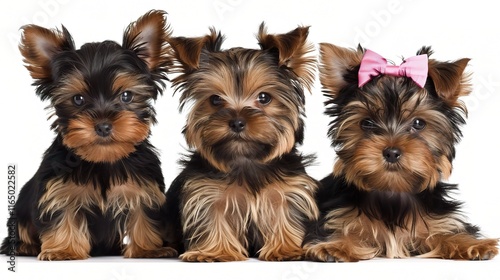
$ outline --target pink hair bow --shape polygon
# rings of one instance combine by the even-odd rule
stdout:
[[[399,66],[387,64],[387,60],[378,54],[370,50],[366,50],[362,59],[358,75],[358,86],[361,87],[371,80],[372,78],[383,74],[401,77],[409,77],[422,88],[424,87],[428,73],[428,56],[424,54],[407,58]]]

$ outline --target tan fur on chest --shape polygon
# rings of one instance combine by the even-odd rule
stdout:
[[[275,252],[277,248],[289,246],[299,248],[305,233],[302,223],[303,219],[317,219],[318,213],[313,196],[316,186],[313,180],[307,177],[298,177],[269,184],[255,193],[245,186],[212,179],[194,179],[186,182],[183,190],[182,213],[183,230],[187,235],[190,249],[224,253],[229,253],[239,259],[244,259],[248,254],[247,250],[249,243],[248,231],[250,226],[255,226],[263,242],[261,257],[266,258],[266,252]],[[285,244],[278,240],[286,240]]]
[[[308,178],[295,178],[290,182],[276,182],[268,185],[257,193],[253,193],[248,186],[222,181],[207,179],[190,180],[185,185],[184,190],[183,213],[191,213],[188,215],[184,215],[184,225],[189,224],[193,221],[205,217],[211,214],[221,215],[228,218],[235,217],[246,225],[251,219],[258,221],[261,214],[267,210],[271,212],[276,208],[289,203],[295,204],[299,208],[305,212],[311,213],[309,218],[314,218],[318,213],[316,208],[312,199],[312,195],[316,188],[316,184]],[[307,200],[301,201],[301,198],[311,198],[311,200]],[[196,208],[196,212],[191,210]]]
[[[56,179],[49,181],[46,185],[46,191],[39,201],[39,206],[42,210],[41,215],[48,214],[60,209],[64,209],[68,212],[75,212],[83,209],[90,212],[96,206],[104,213],[108,211],[112,211],[114,217],[127,210],[132,210],[142,203],[149,207],[158,206],[162,204],[165,199],[157,184],[150,182],[141,184],[131,181],[121,184],[114,185],[106,192],[106,198],[103,197],[100,189],[90,185],[78,185],[72,182],[64,182],[60,179]]]

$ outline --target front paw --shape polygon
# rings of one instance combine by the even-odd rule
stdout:
[[[30,244],[23,243],[19,245],[19,246],[16,253],[19,256],[36,256],[40,254],[40,249],[41,251],[40,245]]]
[[[314,261],[325,262],[354,262],[359,261],[359,259],[351,257],[344,251],[330,243],[321,243],[309,246],[306,251],[306,259]]]
[[[374,248],[355,246],[348,242],[345,243],[341,241],[334,241],[332,242],[323,242],[306,246],[306,259],[314,261],[327,262],[356,262],[360,260],[364,260],[374,258],[377,254],[378,250]]]
[[[127,258],[173,258],[178,256],[178,252],[174,249],[170,247],[163,247],[155,249],[150,250],[146,250],[139,248],[134,248],[128,247],[124,253],[124,257]]]
[[[466,260],[487,260],[491,259],[498,254],[498,239],[475,239],[477,237],[466,234],[457,234],[453,235],[435,236],[428,241],[431,249],[429,252],[420,255],[420,257],[435,257],[447,259]]]
[[[237,253],[233,254],[221,253],[206,253],[199,251],[188,251],[180,256],[181,260],[188,262],[222,262],[239,261],[243,261],[247,259],[244,255]]]
[[[87,254],[78,254],[75,252],[70,251],[54,250],[42,250],[38,256],[38,260],[54,261],[63,260],[81,260],[86,259],[90,256]]]
[[[265,261],[296,261],[303,260],[304,258],[304,253],[302,249],[300,248],[296,248],[298,249],[287,252],[281,251],[279,250],[275,251],[261,252],[259,255],[259,259]]]
[[[467,255],[468,259],[473,260],[489,260],[495,257],[498,253],[498,240],[494,239],[486,239],[484,240],[479,240],[478,244],[471,246],[464,255]]]

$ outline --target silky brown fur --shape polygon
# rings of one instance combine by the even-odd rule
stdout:
[[[313,84],[315,60],[310,53],[314,48],[306,40],[308,32],[308,27],[299,27],[285,34],[268,34],[263,24],[257,37],[261,49],[232,48],[227,50],[221,50],[223,37],[212,28],[207,36],[194,38],[174,37],[169,40],[176,57],[175,69],[180,73],[172,80],[177,92],[181,91],[181,110],[185,105],[190,107],[184,132],[187,143],[192,152],[184,162],[185,168],[173,183],[167,194],[167,201],[172,213],[179,213],[176,223],[183,228],[174,244],[182,242],[185,251],[180,257],[185,261],[236,261],[255,256],[263,260],[297,260],[303,258],[302,242],[306,232],[306,222],[316,220],[319,214],[313,198],[317,183],[304,172],[307,159],[297,152],[296,147],[303,140],[304,90]]]
[[[9,219],[8,225],[15,228],[14,234],[4,239],[0,250],[4,254],[37,256],[39,260],[80,260],[93,256],[122,255],[127,258],[168,257],[177,256],[177,252],[166,245],[163,235],[165,230],[162,215],[165,202],[165,186],[158,155],[155,148],[149,143],[150,128],[156,121],[152,103],[163,90],[168,68],[172,66],[171,49],[167,41],[170,31],[163,11],[151,10],[129,25],[124,31],[122,44],[112,41],[87,43],[77,49],[68,30],[48,29],[34,25],[24,25],[19,48],[36,87],[36,92],[42,100],[49,99],[54,121],[51,127],[57,134],[51,146],[47,149],[37,172],[23,187],[16,202],[15,215]]]
[[[375,257],[402,258],[413,256],[455,259],[492,259],[498,252],[498,239],[481,239],[478,228],[468,223],[460,210],[461,203],[450,198],[449,193],[455,189],[455,185],[444,183],[451,174],[456,144],[462,136],[460,126],[465,124],[466,106],[458,99],[471,93],[470,76],[465,70],[469,59],[443,62],[428,58],[428,79],[422,88],[409,78],[384,75],[373,76],[363,87],[358,86],[358,69],[364,54],[364,48],[353,50],[325,43],[320,45],[320,80],[326,96],[326,114],[332,117],[329,133],[338,156],[331,174],[323,179],[315,197],[322,215],[318,227],[310,232],[305,242],[308,259],[319,261],[354,261],[370,259]],[[424,47],[416,53],[429,56],[433,53],[429,47]]]

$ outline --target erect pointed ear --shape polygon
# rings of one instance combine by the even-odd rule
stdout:
[[[155,72],[161,71],[166,72],[168,66],[171,66],[171,49],[168,43],[168,38],[172,35],[166,20],[166,12],[158,10],[151,10],[142,16],[136,21],[131,23],[126,29],[123,36],[123,47],[134,51],[141,59],[145,61],[150,71]]]
[[[213,28],[210,28],[210,32],[208,35],[201,37],[194,37],[190,38],[184,37],[173,37],[169,39],[169,43],[174,51],[174,55],[177,61],[177,69],[186,74],[191,72],[199,68],[203,48],[204,49],[210,52],[215,52],[219,51],[224,40],[224,36]]]
[[[324,88],[328,90],[328,93],[334,97],[339,92],[341,88],[345,87],[348,83],[345,76],[348,72],[359,66],[363,57],[364,51],[359,45],[357,50],[340,47],[329,43],[320,43],[320,59],[319,72],[320,82]]]
[[[463,58],[458,60],[450,62],[451,61],[441,62],[433,59],[429,59],[428,65],[429,76],[432,80],[435,89],[439,97],[443,99],[449,106],[461,108],[465,113],[466,111],[465,105],[462,102],[458,100],[461,96],[465,96],[471,93],[470,74],[465,73],[465,69],[470,59],[468,58]],[[428,47],[422,47],[416,54],[426,54],[429,56],[434,52]]]
[[[276,50],[278,54],[278,62],[280,67],[284,66],[292,70],[308,89],[310,90],[314,81],[314,75],[317,61],[315,57],[310,53],[314,51],[314,45],[307,42],[307,38],[309,31],[309,27],[299,27],[285,34],[268,34],[264,21],[259,28],[259,32],[257,36],[258,42],[262,50]]]
[[[73,40],[66,28],[62,25],[62,31],[55,29],[48,29],[35,25],[26,25],[21,28],[22,34],[19,50],[24,58],[23,60],[33,79],[38,80],[35,84],[41,84],[52,80],[52,71],[51,62],[55,55],[63,51],[75,49]]]

